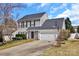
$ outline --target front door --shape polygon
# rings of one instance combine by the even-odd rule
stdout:
[[[31,32],[31,38],[34,39],[34,32]]]

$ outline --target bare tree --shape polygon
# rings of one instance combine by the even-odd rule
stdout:
[[[14,3],[0,3],[0,20],[3,20],[4,21],[3,24],[1,24],[1,28],[0,28],[1,32],[3,32],[3,35],[7,34],[7,35],[11,35],[11,33],[13,33],[18,28],[16,27],[17,25],[16,22],[13,20],[13,16],[15,16],[12,14],[15,8],[17,10],[18,9],[24,8],[26,6],[22,4],[17,4],[17,3],[14,4]],[[19,16],[19,15],[17,17]],[[2,28],[2,29],[1,29]]]

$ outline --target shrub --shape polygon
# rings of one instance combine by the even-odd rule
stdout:
[[[70,28],[70,33],[75,33],[75,31],[73,27]]]
[[[24,38],[20,37],[14,37],[11,39],[16,40],[20,40]]]
[[[61,44],[65,44],[64,40],[67,40],[70,36],[70,31],[68,30],[60,30],[60,32],[56,41],[57,41],[56,45],[59,46],[61,46]]]
[[[68,30],[60,30],[60,32],[58,38],[60,40],[67,40],[70,36],[70,31]]]
[[[16,37],[22,37],[22,39],[26,39],[26,35],[24,34],[16,34]]]

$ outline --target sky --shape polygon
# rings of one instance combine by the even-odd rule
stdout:
[[[49,19],[55,18],[59,18],[64,17],[64,18],[69,17],[71,21],[73,26],[79,25],[79,3],[25,3],[25,5],[26,7],[22,9],[17,10],[17,12],[15,9],[14,14],[17,14],[18,12],[19,15],[17,19],[19,19],[26,15],[31,14],[43,12],[46,12],[48,15]]]

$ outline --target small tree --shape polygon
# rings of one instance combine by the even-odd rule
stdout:
[[[75,31],[73,27],[70,28],[70,33],[75,33]]]
[[[65,21],[65,26],[67,30],[70,30],[71,26],[72,27],[70,19],[67,17]]]
[[[2,31],[0,31],[0,42],[3,42]]]
[[[70,33],[74,33],[75,31],[69,18],[67,17],[65,21],[65,25],[66,29],[70,31]]]
[[[79,25],[77,28],[77,33],[79,33]]]
[[[70,31],[68,30],[60,30],[60,34],[59,34],[58,38],[60,41],[67,40],[70,36]]]
[[[62,42],[64,43],[64,40],[67,40],[70,36],[70,31],[68,30],[60,30],[59,36],[58,37],[54,45],[57,47],[60,47]]]
[[[7,34],[9,33],[10,35],[11,36],[12,33],[16,30],[16,28],[14,24],[16,23],[13,20],[16,17],[17,18],[19,15],[18,16],[12,13],[14,13],[14,10],[18,11],[17,10],[19,10],[25,7],[25,6],[24,4],[17,4],[17,3],[13,4],[13,3],[0,3],[0,20],[3,20],[3,24],[4,26],[3,26],[3,30],[1,30],[2,32],[4,31],[4,32],[6,33],[6,32],[9,32]],[[5,31],[7,31],[5,32]],[[16,16],[17,16],[17,17]],[[2,25],[2,24],[1,24]],[[1,28],[0,28],[1,29]],[[14,30],[13,30],[14,29]],[[0,33],[1,34],[1,33]],[[3,35],[2,36],[3,36]]]

